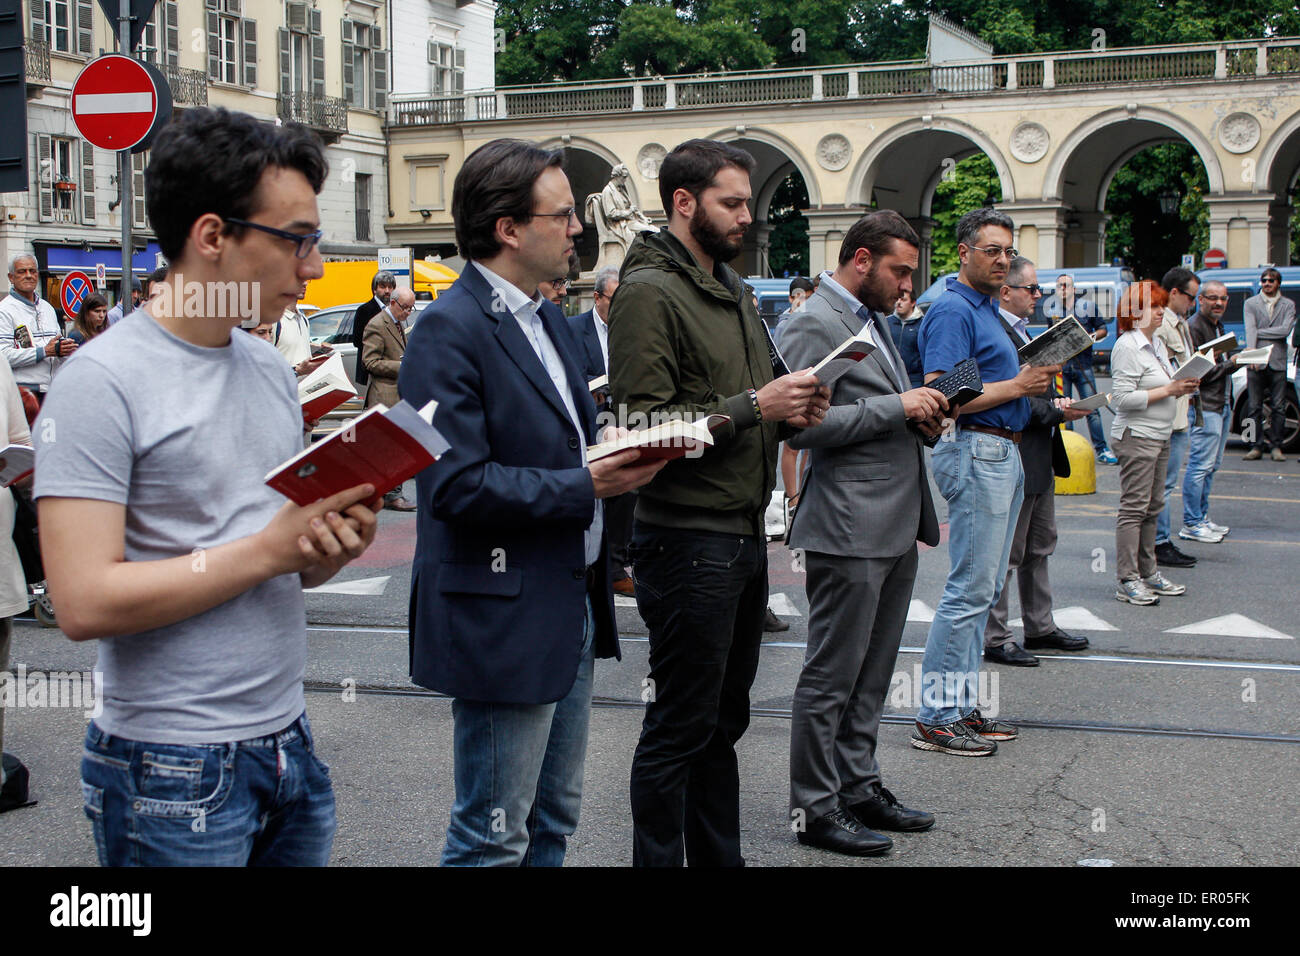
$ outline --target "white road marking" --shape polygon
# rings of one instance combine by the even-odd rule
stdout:
[[[1166,629],[1165,633],[1257,638],[1294,640],[1294,636],[1280,632],[1241,614],[1233,613],[1174,628]]]
[[[796,608],[793,605],[785,593],[778,592],[769,594],[768,607],[777,615],[787,617],[803,617],[802,613]]]
[[[636,608],[637,604],[636,599],[631,596],[619,594],[615,594],[613,598],[615,607],[625,607]]]
[[[1053,609],[1053,617],[1058,627],[1068,630],[1109,631],[1118,631],[1118,629],[1094,614],[1088,609],[1080,606],[1072,606],[1060,609]],[[1010,626],[1023,628],[1023,620],[1018,618],[1010,622]]]
[[[914,622],[929,623],[933,621],[934,617],[934,610],[923,602],[913,598],[910,603],[907,618],[907,622]]]
[[[310,589],[304,589],[305,593],[320,594],[338,594],[362,596],[375,596],[382,595],[391,576],[383,576],[337,582],[332,582]]]

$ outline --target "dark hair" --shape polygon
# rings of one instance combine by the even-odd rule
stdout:
[[[1161,282],[1161,286],[1167,292],[1177,289],[1185,294],[1185,286],[1188,281],[1196,280],[1199,284],[1199,279],[1192,271],[1180,266],[1172,268],[1165,274]]]
[[[1137,320],[1141,318],[1148,304],[1158,309],[1163,309],[1168,303],[1168,292],[1152,280],[1144,280],[1130,284],[1120,296],[1117,313],[1117,331],[1122,333],[1133,329]]]
[[[496,222],[502,218],[510,218],[519,224],[532,219],[534,183],[546,168],[562,166],[563,155],[558,151],[547,151],[519,139],[497,139],[475,149],[464,162],[454,181],[452,203],[452,211],[459,254],[467,260],[490,258],[498,253],[501,247],[495,237]]]
[[[956,241],[960,244],[973,245],[979,231],[983,228],[990,225],[1004,228],[1014,233],[1014,223],[1010,216],[991,207],[983,207],[973,210],[962,216],[956,227]]]
[[[1280,271],[1272,266],[1263,270],[1261,274],[1261,281],[1267,277],[1272,277],[1278,282],[1280,287],[1282,277]]]
[[[789,288],[789,294],[793,294],[797,290],[802,290],[810,294],[815,291],[812,282],[808,279],[800,276],[794,278],[791,282]]]
[[[395,289],[397,284],[394,275],[387,271],[381,270],[375,274],[372,280],[372,293],[375,293],[380,285],[384,285],[389,287]]]
[[[172,263],[181,256],[192,224],[208,212],[222,217],[247,219],[258,211],[253,206],[261,176],[268,167],[295,169],[304,175],[316,193],[320,193],[328,168],[319,139],[304,126],[292,123],[278,126],[239,112],[204,107],[185,110],[164,127],[152,149],[144,175],[148,219],[157,236],[161,252]],[[226,232],[238,236],[244,228],[227,224]]]
[[[89,312],[96,308],[107,308],[108,303],[104,296],[97,294],[91,294],[84,299],[74,319],[74,326],[81,334],[84,340],[89,341],[96,333],[89,329],[87,322]],[[126,310],[124,305],[124,315]]]
[[[677,189],[685,189],[698,200],[701,193],[712,185],[718,172],[728,166],[739,168],[752,175],[757,165],[753,156],[744,149],[714,140],[692,139],[677,145],[664,159],[659,170],[659,193],[665,215],[671,220],[673,206],[672,198]]]
[[[148,279],[151,286],[155,283],[166,279],[169,270],[169,266],[160,266],[151,273]]]
[[[915,231],[897,211],[884,209],[864,215],[852,225],[844,236],[839,253],[839,264],[843,265],[854,258],[858,249],[866,248],[875,260],[888,254],[892,239],[897,239],[918,248],[920,241]]]
[[[1010,261],[1004,281],[1002,285],[1008,285],[1019,284],[1026,274],[1027,270],[1035,267],[1035,263],[1024,256],[1018,256]]]

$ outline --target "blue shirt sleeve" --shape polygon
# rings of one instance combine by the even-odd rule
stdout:
[[[960,362],[974,354],[973,330],[969,312],[955,303],[951,304],[941,299],[932,306],[923,319],[918,339],[924,374],[950,371]]]

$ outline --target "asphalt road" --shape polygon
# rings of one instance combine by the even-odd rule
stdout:
[[[1050,565],[1059,625],[1092,641],[1082,654],[1045,654],[1038,669],[986,665],[987,710],[1024,725],[1024,733],[989,759],[962,760],[909,747],[914,678],[927,632],[926,613],[938,603],[947,570],[946,547],[924,550],[881,738],[880,760],[887,784],[906,804],[934,811],[939,824],[929,833],[899,836],[889,856],[857,861],[799,847],[790,832],[788,809],[788,712],[806,638],[807,605],[801,572],[781,544],[770,545],[772,604],[791,628],[767,637],[752,695],[755,717],[740,747],[746,859],[757,865],[1070,865],[1099,860],[1119,865],[1294,865],[1300,861],[1300,646],[1300,607],[1292,580],[1300,539],[1300,462],[1242,462],[1243,449],[1230,445],[1214,488],[1213,518],[1233,530],[1221,545],[1181,544],[1201,558],[1197,568],[1167,572],[1189,592],[1146,609],[1114,600],[1114,511],[1118,498],[1118,472],[1099,464],[1096,495],[1057,498],[1060,543]],[[418,692],[408,681],[405,624],[416,518],[385,511],[375,546],[325,591],[306,596],[309,622],[308,707],[323,757],[333,768],[340,820],[333,859],[336,865],[432,864],[438,860],[452,795],[450,702]],[[645,628],[633,606],[618,609],[624,660],[598,662],[582,821],[568,854],[571,865],[625,865],[631,862],[627,780],[640,719],[640,683],[646,672]],[[30,766],[39,806],[0,816],[0,865],[94,864],[94,849],[82,810],[77,767],[85,716],[73,710],[10,710],[5,744]],[[54,631],[18,624],[12,663],[50,671],[93,667],[94,646],[73,644]]]

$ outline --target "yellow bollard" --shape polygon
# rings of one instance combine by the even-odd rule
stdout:
[[[1096,493],[1096,462],[1091,441],[1082,434],[1063,428],[1061,430],[1072,473],[1068,478],[1055,478],[1055,493],[1059,495],[1081,495]]]

